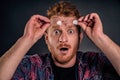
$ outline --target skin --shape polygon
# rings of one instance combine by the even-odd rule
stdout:
[[[10,80],[12,77],[17,67],[24,56],[27,52],[36,42],[37,41],[42,37],[45,31],[49,26],[50,20],[47,18],[40,15],[33,15],[29,20],[26,25],[25,28],[25,30],[23,36],[17,40],[17,42],[2,56],[0,60],[0,80]],[[47,22],[43,25],[41,21],[41,20]]]
[[[10,80],[12,77],[17,67],[24,56],[31,47],[45,34],[45,39],[49,49],[51,52],[54,62],[57,66],[64,67],[70,67],[74,65],[76,59],[76,53],[78,44],[78,37],[76,33],[75,31],[75,34],[68,34],[69,30],[69,28],[68,27],[64,27],[64,25],[58,28],[60,30],[61,34],[56,36],[56,35],[49,30],[53,30],[53,27],[50,28],[50,20],[47,18],[43,16],[39,15],[33,15],[27,23],[25,27],[25,30],[23,36],[19,38],[15,44],[1,57],[0,62],[0,80]],[[83,30],[87,35],[92,42],[99,48],[100,48],[110,61],[120,76],[120,46],[119,46],[110,39],[107,35],[103,33],[103,27],[100,19],[97,13],[92,13],[78,19],[79,22],[78,23]],[[69,48],[68,53],[63,53],[59,51],[59,49],[61,46],[57,48],[56,47],[60,45],[61,44],[68,44],[70,49]],[[77,40],[72,39],[73,35],[76,35],[76,36],[73,37]],[[80,37],[80,42],[82,39],[80,35]],[[75,30],[76,32],[76,28],[72,28]],[[76,43],[72,43],[73,40]],[[47,29],[48,33],[45,32]],[[58,52],[55,52],[56,49]],[[51,48],[55,48],[55,49],[51,49]],[[71,50],[71,54],[70,52]],[[53,38],[55,39],[52,39]],[[76,50],[73,50],[74,49]]]
[[[59,20],[63,21],[62,25],[60,25],[60,26],[54,23],[55,24],[51,24],[51,25],[48,29],[46,34],[45,35],[46,42],[48,46],[49,51],[50,51],[55,64],[60,67],[70,67],[74,65],[76,61],[76,54],[79,44],[79,38],[78,40],[79,36],[78,38],[79,35],[78,34],[77,27],[74,25],[70,23],[68,24],[70,25],[66,25],[69,23],[65,24],[64,25],[64,21],[69,20],[67,21],[72,21],[76,19],[76,18],[72,16],[73,17],[67,17],[60,16],[56,17],[59,19],[57,21]],[[55,17],[57,16],[53,16],[51,19],[51,21],[55,21],[54,20],[56,21],[56,18]],[[68,50],[66,51],[59,50],[62,48],[68,48]]]
[[[104,35],[102,23],[98,14],[96,13],[92,13],[90,14],[89,14],[84,17],[79,18],[79,24],[85,33],[86,33],[90,40],[92,40],[93,43],[104,53],[112,64],[113,66],[116,70],[119,75],[120,75],[120,46],[118,45],[114,42],[105,34]]]

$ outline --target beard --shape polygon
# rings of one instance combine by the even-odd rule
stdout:
[[[52,58],[55,64],[56,63],[62,65],[64,65],[68,63],[72,60],[74,60],[72,59],[76,60],[77,48],[75,48],[71,50],[66,54],[62,54],[57,52],[57,51],[54,47],[50,46],[49,45],[49,50],[51,53]]]
[[[59,64],[64,65],[70,62],[73,58],[74,56],[75,58],[76,53],[73,54],[68,56],[66,55],[60,55],[54,56],[56,55],[52,56],[52,57],[54,61],[54,62]]]
[[[68,44],[63,44],[65,45],[61,44],[57,45],[56,46],[52,44],[51,45],[48,41],[47,45],[50,52],[53,60],[55,64],[61,65],[65,65],[69,63],[71,63],[75,61],[76,61],[76,56],[79,44],[75,43],[78,45],[72,46]],[[65,52],[61,53],[60,51],[63,46],[69,49],[66,50],[68,50],[68,54],[67,52],[63,53]]]

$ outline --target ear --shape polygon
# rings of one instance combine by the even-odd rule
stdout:
[[[83,36],[83,31],[81,31],[79,37],[80,35],[80,44],[82,42],[83,38],[84,34]]]
[[[48,42],[48,33],[46,31],[44,34],[46,45]]]

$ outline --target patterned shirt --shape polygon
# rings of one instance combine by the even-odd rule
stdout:
[[[120,80],[120,77],[116,72],[111,64],[108,60],[103,54],[103,53],[88,52],[84,53],[82,52],[78,52],[77,55],[77,66],[78,64],[77,70],[76,72],[78,73],[77,80]],[[38,54],[33,55],[25,56],[21,62],[16,70],[16,71],[13,76],[12,80],[54,80],[54,75],[51,63],[51,59],[52,59],[50,54],[46,54],[42,55]]]

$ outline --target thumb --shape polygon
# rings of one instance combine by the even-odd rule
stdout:
[[[36,34],[36,38],[39,39],[43,36],[44,32],[46,31],[50,24],[49,23],[45,23],[47,24],[44,24],[41,28],[37,30]]]
[[[47,23],[43,25],[42,28],[42,32],[44,33],[50,25],[50,23]]]
[[[84,32],[86,28],[86,25],[82,22],[79,21],[78,24],[83,30]]]

